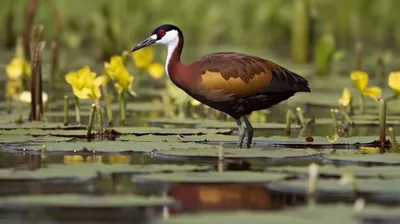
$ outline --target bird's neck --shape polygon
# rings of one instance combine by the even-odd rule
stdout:
[[[168,52],[165,67],[168,76],[171,78],[176,74],[178,73],[181,66],[183,66],[180,59],[183,47],[184,42],[183,37],[179,37],[168,45]]]

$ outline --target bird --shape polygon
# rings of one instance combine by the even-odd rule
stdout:
[[[211,53],[201,57],[189,64],[185,64],[181,62],[181,56],[184,45],[184,35],[180,28],[172,24],[164,24],[155,28],[148,37],[132,48],[131,52],[153,45],[166,45],[168,50],[165,65],[165,72],[172,82],[190,96],[203,104],[227,114],[235,120],[238,130],[237,148],[242,148],[246,132],[243,121],[247,130],[247,139],[246,144],[247,148],[251,148],[254,131],[251,123],[248,117],[254,111],[263,110],[271,107],[294,96],[298,92],[311,92],[308,82],[305,78],[267,59],[242,53],[228,51]]]

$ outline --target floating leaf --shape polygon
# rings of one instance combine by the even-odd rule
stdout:
[[[343,164],[355,164],[360,165],[364,164],[377,165],[384,165],[382,164],[390,165],[388,164],[395,165],[400,165],[400,154],[396,153],[373,154],[366,154],[359,151],[347,150],[338,150],[337,153],[327,154],[324,155],[324,160],[326,163]]]
[[[33,171],[20,169],[8,168],[0,169],[0,180],[31,180],[66,179],[90,179],[100,175],[106,175],[123,173],[126,174],[141,174],[163,172],[202,171],[208,170],[211,168],[206,166],[184,165],[139,165],[117,164],[87,163],[82,164],[73,164],[69,165],[59,164],[52,164]]]
[[[287,161],[291,159],[309,159],[314,156],[319,154],[318,152],[311,149],[296,149],[274,148],[269,148],[260,150],[250,149],[236,149],[226,148],[223,150],[224,154],[224,158],[235,159],[240,159],[269,160],[267,159],[274,160],[281,159]],[[187,158],[194,159],[217,159],[219,156],[219,151],[217,147],[212,148],[195,148],[179,149],[175,149],[164,151],[160,151],[154,152],[154,156],[167,157],[178,159],[179,158],[183,159]]]
[[[369,167],[365,167],[353,165],[343,166],[326,165],[322,166],[319,166],[319,172],[320,176],[326,176],[339,178],[344,172],[352,172],[356,177],[367,178],[378,178],[382,177],[389,178],[400,178],[399,168],[390,166]],[[309,176],[308,167],[304,166],[281,166],[279,167],[269,167],[264,171],[271,172],[280,172],[290,174],[295,174],[303,176]]]
[[[99,196],[79,194],[56,194],[58,195],[47,194],[43,195],[27,195],[9,196],[0,198],[0,207],[5,208],[12,206],[13,207],[32,207],[30,206],[39,207],[57,207],[80,208],[102,208],[125,207],[146,207],[172,205],[176,203],[172,198],[166,197],[148,197],[136,195],[103,195]]]
[[[168,173],[144,175],[138,175],[133,178],[133,182],[143,182],[182,183],[266,183],[271,181],[275,181],[284,179],[288,177],[288,175],[280,174],[258,172],[240,171],[234,172],[230,171],[224,172],[216,172],[194,173],[186,173],[182,172],[178,173]]]

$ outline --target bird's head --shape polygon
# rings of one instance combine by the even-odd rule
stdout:
[[[150,36],[135,46],[132,50],[132,52],[133,52],[142,48],[155,44],[162,44],[168,46],[174,46],[174,47],[178,44],[179,40],[179,37],[183,37],[181,30],[177,27],[173,25],[169,24],[164,24],[154,29]]]

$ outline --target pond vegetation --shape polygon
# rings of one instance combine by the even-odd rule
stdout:
[[[140,223],[266,223],[331,223],[398,223],[400,219],[400,165],[399,137],[400,129],[400,21],[397,17],[400,0],[358,1],[309,0],[189,1],[180,0],[173,4],[168,1],[90,0],[86,2],[74,0],[2,0],[0,10],[3,17],[0,24],[2,50],[0,56],[1,74],[0,107],[0,220],[5,223],[23,219],[26,223],[60,222],[65,223],[124,223],[136,220]],[[184,30],[187,43],[182,61],[190,61],[207,53],[218,51],[238,51],[271,59],[309,79],[311,93],[301,93],[267,110],[254,112],[249,117],[255,131],[252,149],[237,149],[237,130],[235,122],[228,116],[196,101],[172,83],[164,71],[165,52],[156,47],[143,49],[131,54],[130,49],[154,27],[167,22],[177,24]]]

